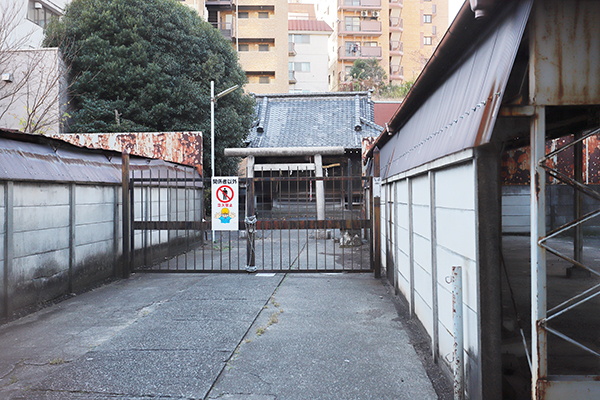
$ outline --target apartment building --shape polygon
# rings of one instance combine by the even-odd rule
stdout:
[[[289,58],[289,93],[327,92],[329,87],[328,76],[328,65],[329,61],[328,46],[333,30],[325,21],[315,19],[315,6],[311,4],[290,3],[288,16]]]
[[[204,17],[222,32],[224,36],[231,39],[238,52],[240,63],[248,78],[249,82],[245,87],[246,92],[263,93],[287,93],[289,84],[288,65],[288,4],[286,0],[214,0],[206,0],[204,4],[208,14]],[[200,12],[199,3],[194,0],[186,0],[185,3],[195,8]]]
[[[448,27],[448,0],[337,0],[337,18],[334,24],[334,30],[337,41],[333,49],[336,53],[336,57],[330,61],[330,91],[338,90],[339,84],[348,79],[349,72],[355,60],[376,58],[387,73],[389,81],[399,83],[416,78],[435,49]],[[331,10],[331,5],[326,8]]]

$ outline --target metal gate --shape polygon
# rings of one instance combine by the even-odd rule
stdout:
[[[373,255],[370,209],[366,204],[365,194],[372,181],[369,177],[318,177],[303,176],[302,171],[293,171],[285,176],[240,178],[239,231],[211,232],[210,201],[210,179],[203,180],[194,168],[166,163],[124,166],[124,200],[123,216],[124,226],[124,256],[131,271],[172,272],[206,272],[210,271],[253,272],[301,272],[372,271]],[[324,217],[317,219],[316,188],[318,184],[324,189]]]

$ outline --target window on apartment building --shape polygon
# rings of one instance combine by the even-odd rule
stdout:
[[[269,17],[269,13],[267,12],[258,12],[258,18],[263,19],[268,19]]]
[[[259,84],[269,84],[270,82],[270,77],[268,76],[260,76],[259,79]]]
[[[348,31],[360,31],[360,17],[347,17],[349,16],[345,17],[345,30]]]
[[[289,34],[289,42],[305,44],[310,44],[310,35],[296,34]]]
[[[437,9],[436,4],[433,4],[432,7],[432,13],[435,14],[437,13]]]
[[[349,6],[360,6],[360,0],[344,0],[344,5]]]
[[[358,42],[345,42],[345,56],[350,57],[356,57],[360,56],[360,43]]]
[[[432,37],[428,36],[424,36],[426,37],[423,37],[423,44],[426,45],[432,45]]]
[[[263,52],[268,52],[269,50],[269,45],[267,44],[259,44],[258,47],[258,51]]]
[[[423,17],[423,22],[426,23],[432,23],[432,15],[430,14],[424,14]]]
[[[238,14],[238,18],[241,19],[248,19],[249,17],[249,13],[247,12],[239,12]]]
[[[437,26],[432,26],[432,35],[436,35],[437,33]]]
[[[378,42],[374,41],[366,41],[368,42],[363,42],[362,45],[364,47],[376,47],[378,46]]]
[[[289,71],[306,72],[310,72],[310,62],[289,62],[288,67],[289,67]]]
[[[239,51],[242,52],[248,52],[249,50],[249,45],[247,44],[241,44],[237,45],[239,46]]]
[[[33,1],[29,1],[28,13],[27,18],[32,21],[39,26],[44,27],[49,23],[52,17],[59,17],[58,13],[55,12],[50,9],[44,4],[38,1]]]

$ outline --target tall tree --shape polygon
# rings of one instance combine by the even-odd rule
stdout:
[[[238,62],[237,55],[229,41],[188,7],[174,0],[74,0],[67,7],[61,21],[53,21],[46,31],[45,46],[61,46],[66,62],[71,67],[72,91],[71,132],[188,131],[204,131],[204,166],[210,166],[210,81],[214,80],[217,93],[232,86],[246,83],[246,77]],[[223,148],[240,146],[251,125],[254,115],[254,100],[237,89],[231,94],[220,99],[215,111],[216,173],[225,174],[236,173],[236,161],[222,157]]]

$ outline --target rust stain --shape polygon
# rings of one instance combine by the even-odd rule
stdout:
[[[507,151],[502,155],[501,164],[501,171],[502,183],[505,185],[525,185],[530,183],[530,162],[531,154],[529,146],[521,148]],[[600,137],[596,135],[584,140],[583,169],[584,182],[588,184],[600,184]],[[547,166],[558,171],[567,176],[574,179],[574,149],[572,148],[559,153],[545,162]],[[546,142],[546,153],[553,151],[566,145],[573,141],[573,136],[563,137]],[[558,184],[560,183],[556,178],[548,177],[548,184]]]
[[[493,104],[495,104],[496,82],[494,82],[490,89],[490,93],[488,94],[487,101],[482,111],[483,113],[475,140],[475,146],[479,146],[485,143],[484,140],[489,127],[491,123],[493,111]]]
[[[202,134],[198,132],[171,132],[149,133],[118,133],[96,134],[57,134],[52,137],[80,147],[109,150],[128,153],[134,155],[167,161],[197,167],[200,173],[202,169]]]

